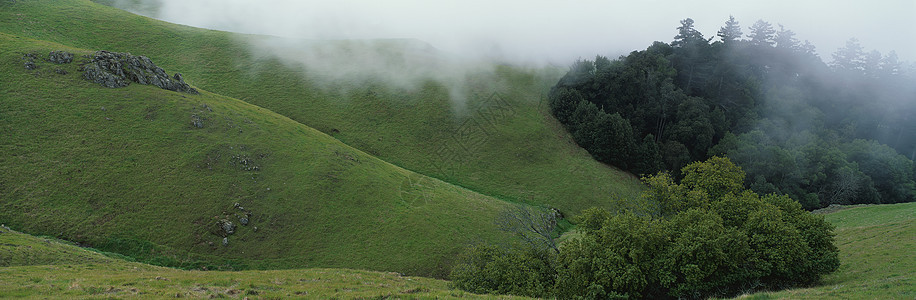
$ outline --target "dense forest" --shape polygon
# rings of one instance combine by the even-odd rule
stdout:
[[[916,74],[913,66],[900,61],[894,52],[883,55],[877,51],[866,51],[854,37],[833,54],[829,64],[823,62],[809,41],[800,42],[791,30],[761,20],[746,28],[751,32],[745,36],[737,20],[730,18],[714,37],[708,38],[695,29],[693,19],[682,20],[671,43],[656,42],[647,48],[613,60],[601,56],[576,62],[550,92],[550,105],[553,113],[572,135],[577,143],[601,161],[638,174],[652,174],[667,170],[676,178],[681,178],[680,169],[689,163],[717,156],[726,156],[746,172],[745,186],[760,194],[785,194],[800,202],[805,209],[816,209],[830,204],[893,203],[914,201],[916,190],[913,160],[916,156],[916,138],[911,133],[916,127]]]

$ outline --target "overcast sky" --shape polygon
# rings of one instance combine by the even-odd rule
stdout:
[[[629,1],[459,0],[354,0],[332,1],[268,0],[139,0],[161,2],[162,6],[155,17],[172,22],[213,29],[304,38],[413,38],[425,41],[442,50],[479,56],[504,56],[511,60],[566,64],[580,57],[591,58],[597,54],[616,56],[634,50],[646,49],[653,41],[671,42],[680,20],[689,17],[694,19],[698,30],[708,37],[714,36],[729,15],[734,15],[747,35],[749,25],[761,18],[773,24],[781,24],[797,33],[796,38],[813,42],[821,58],[829,62],[833,52],[852,36],[858,38],[866,50],[877,50],[884,54],[894,49],[902,60],[916,61],[916,0],[859,0],[807,1],[803,0],[731,1],[708,0],[690,1],[634,0]]]

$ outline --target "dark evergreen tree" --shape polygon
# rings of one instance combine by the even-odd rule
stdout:
[[[730,15],[724,26],[717,32],[717,36],[720,37],[721,41],[726,45],[730,45],[737,41],[741,39],[743,35],[738,21],[734,17]]]
[[[740,28],[734,18],[730,18],[717,34],[723,40],[712,44],[697,30],[692,19],[683,19],[671,44],[657,42],[646,49],[612,60],[602,56],[577,62],[550,92],[551,109],[580,145],[600,161],[640,174],[667,168],[676,179],[683,165],[715,155],[726,155],[748,171],[746,186],[759,193],[788,194],[809,210],[835,203],[869,203],[911,201],[915,190],[912,159],[916,158],[916,139],[908,136],[916,127],[916,87],[906,65],[892,52],[885,56],[876,51],[866,52],[854,38],[835,53],[830,67],[820,60],[810,42],[799,43],[794,32],[780,25],[778,31],[762,19],[751,26],[750,41],[740,41]],[[876,141],[888,145],[883,148],[863,144],[856,139]],[[883,153],[892,148],[905,156],[896,157]],[[865,155],[863,149],[884,155]]]

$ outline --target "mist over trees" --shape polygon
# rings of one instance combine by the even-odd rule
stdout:
[[[809,210],[834,204],[914,202],[916,186],[913,160],[916,156],[916,118],[916,73],[913,66],[900,61],[894,52],[884,54],[866,49],[854,38],[830,55],[832,60],[826,64],[809,41],[799,41],[794,32],[781,25],[759,20],[745,28],[731,16],[713,37],[707,37],[695,29],[693,19],[682,20],[671,43],[656,42],[647,48],[613,60],[603,56],[576,62],[552,90],[549,98],[552,111],[579,144],[598,160],[638,174],[652,174],[666,169],[679,179],[681,168],[691,162],[704,160],[715,155],[728,157],[747,172],[745,186],[761,194],[787,194]]]

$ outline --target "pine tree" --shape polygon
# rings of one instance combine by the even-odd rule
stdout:
[[[762,20],[758,20],[758,21],[748,28],[752,31],[749,35],[751,43],[756,46],[773,46],[775,42],[774,41],[774,35],[776,32],[773,28],[771,24]]]
[[[779,30],[776,34],[774,40],[776,44],[776,48],[789,50],[792,51],[797,51],[802,50],[798,40],[795,37],[796,34],[793,31],[785,29],[783,25],[779,24]]]
[[[741,30],[739,23],[733,16],[729,16],[729,20],[725,22],[725,26],[721,27],[717,34],[721,39],[724,44],[729,45],[736,41],[741,40],[743,33]]]
[[[863,48],[859,43],[858,39],[854,38],[850,38],[846,43],[845,47],[839,49],[832,55],[833,59],[831,66],[835,69],[840,70],[860,72],[864,70],[864,53]]]
[[[690,18],[680,21],[681,26],[677,28],[678,34],[675,38],[674,42],[672,42],[672,46],[677,47],[687,47],[696,46],[701,43],[707,43],[706,39],[703,36],[700,32],[696,30],[694,26],[694,21]]]

